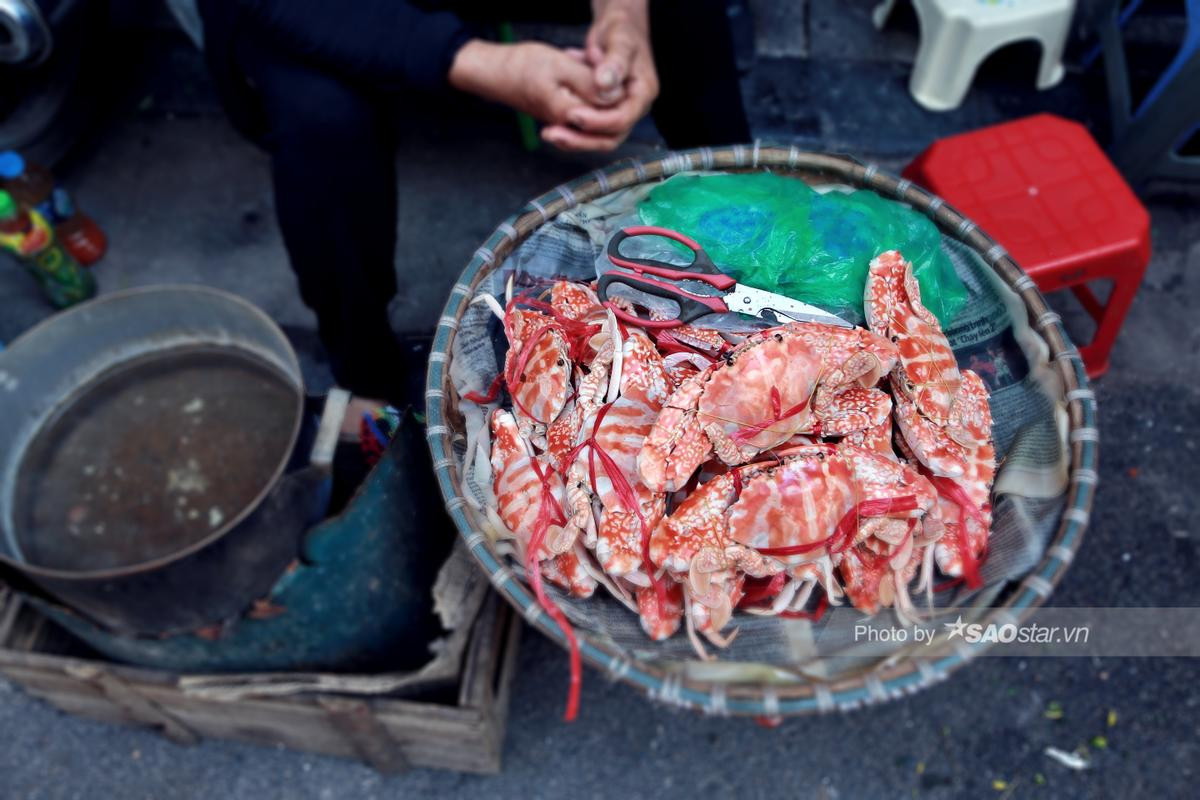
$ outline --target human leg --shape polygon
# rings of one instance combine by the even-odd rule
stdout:
[[[397,209],[394,141],[381,100],[365,89],[281,55],[252,41],[241,41],[237,49],[240,64],[261,97],[269,128],[263,141],[270,152],[277,219],[304,302],[314,311],[336,381],[355,393],[376,397],[397,398],[404,358],[388,320],[387,305],[396,292],[394,261]]]

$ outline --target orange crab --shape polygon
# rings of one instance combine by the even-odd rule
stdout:
[[[864,296],[864,304],[868,325],[875,334],[891,339],[899,350],[899,360],[891,376],[896,408],[896,421],[906,442],[919,459],[936,474],[959,477],[967,468],[964,450],[981,446],[991,439],[991,418],[986,387],[979,376],[969,370],[960,371],[949,343],[937,319],[921,302],[920,291],[911,266],[898,251],[887,251],[871,261]]]
[[[725,647],[737,632],[728,632],[736,607],[757,614],[804,615],[815,591],[823,591],[819,606],[845,598],[865,614],[892,606],[902,617],[913,610],[908,587],[932,587],[935,567],[974,586],[990,528],[990,490],[995,471],[987,390],[978,374],[960,370],[936,319],[922,306],[911,268],[896,252],[874,259],[865,294],[871,331],[800,322],[752,332],[734,347],[738,334],[685,328],[669,339],[621,325],[587,285],[558,282],[538,298],[519,297],[504,316],[511,345],[504,372],[516,408],[492,416],[495,513],[516,539],[538,598],[557,621],[562,614],[540,591],[543,577],[577,596],[589,596],[600,583],[638,614],[645,632],[656,641],[673,635],[684,621],[697,652],[707,658],[702,639]],[[676,505],[668,516],[668,491]]]
[[[683,614],[697,652],[706,655],[696,636],[697,631],[719,646],[726,646],[730,640],[719,633],[731,619],[734,608],[740,599],[745,573],[768,575],[781,571],[782,565],[767,562],[751,549],[735,545],[728,537],[727,511],[737,501],[739,481],[762,468],[751,464],[713,478],[693,491],[671,514],[660,521],[650,538],[649,553],[651,564],[664,570],[681,588],[684,603]]]
[[[586,473],[601,509],[593,550],[604,572],[629,584],[636,596],[643,627],[655,640],[668,637],[678,628],[682,611],[678,590],[656,585],[646,564],[647,537],[666,511],[666,496],[645,486],[636,471],[636,458],[642,443],[652,427],[670,390],[670,378],[655,347],[641,330],[630,330],[622,342],[618,397],[600,408],[584,423],[584,433],[591,434],[578,451],[572,474]]]
[[[907,597],[906,588],[915,571],[908,564],[918,529],[924,537],[924,517],[936,511],[937,491],[914,468],[874,452],[853,446],[816,445],[792,449],[776,461],[742,465],[703,484],[659,524],[650,542],[650,559],[682,583],[689,626],[720,647],[730,640],[721,634],[741,596],[745,578],[788,574],[773,611],[802,607],[814,585],[823,584],[829,596],[837,597],[831,569],[844,563],[852,578],[846,592],[856,607],[872,610]],[[884,551],[884,560],[863,558],[865,550]]]
[[[523,296],[513,299],[504,313],[504,327],[509,343],[503,374],[513,402],[521,433],[539,446],[546,445],[545,435],[575,399],[586,407],[602,398],[607,386],[608,368],[613,356],[609,338],[602,329],[608,313],[588,286],[558,280],[549,289],[549,301]]]
[[[575,390],[546,435],[546,456],[565,477],[564,494],[568,519],[558,539],[560,548],[578,537],[595,555],[604,573],[619,582],[611,586],[636,596],[644,627],[653,638],[669,637],[680,624],[680,604],[666,587],[655,586],[645,566],[645,539],[666,510],[665,496],[644,486],[636,473],[636,456],[673,385],[655,345],[642,330],[622,330],[589,287],[559,281],[551,288],[549,308],[557,319],[586,324],[570,347],[578,359],[573,383]]]
[[[653,344],[642,331],[629,330],[623,344],[619,395],[614,401],[597,412],[592,422],[592,447],[580,451],[579,460],[587,462],[595,481],[598,499],[603,507],[595,551],[602,566],[608,574],[626,578],[639,585],[649,585],[648,576],[641,574],[644,531],[652,530],[665,511],[665,496],[645,486],[638,475],[635,463],[642,444],[652,428],[668,395],[669,377]],[[634,501],[638,508],[629,508]]]
[[[812,562],[794,576],[804,580],[817,580],[826,558],[840,569],[848,599],[855,607],[870,613],[898,598],[907,607],[907,586],[914,574],[907,570],[912,547],[942,533],[940,524],[927,524],[926,517],[937,514],[935,488],[915,468],[873,451],[844,444],[837,447],[821,446],[809,448],[749,482],[729,516],[730,537],[735,541],[753,547],[765,556]],[[865,551],[887,554],[887,559],[864,558]],[[871,581],[853,580],[871,571]],[[826,593],[835,594],[827,584]]]
[[[994,448],[990,443],[969,451],[965,474],[957,479],[934,477],[933,482],[939,493],[939,508],[945,527],[945,535],[937,542],[935,553],[938,568],[948,576],[965,578],[968,585],[978,585],[978,563],[986,551],[992,516],[990,495],[996,469]]]
[[[522,437],[540,439],[548,428],[558,417],[566,403],[570,392],[572,364],[565,330],[554,318],[533,310],[510,308],[505,314],[505,330],[510,346],[505,361],[504,371],[505,383],[513,399],[514,410]]]
[[[872,387],[897,362],[895,345],[865,330],[798,322],[755,333],[717,362],[682,382],[668,401],[639,455],[638,468],[644,482],[653,489],[671,491],[680,488],[712,452],[729,464],[744,464],[761,452],[784,444],[798,432],[837,436],[882,423],[892,409],[888,396]]]
[[[616,321],[589,286],[558,280],[551,286],[549,310],[558,322],[569,329],[571,358],[575,366],[575,394],[585,414],[594,411],[604,399],[609,387],[610,368],[613,364]]]
[[[985,549],[990,529],[990,491],[995,472],[995,453],[991,444],[992,424],[988,390],[981,377],[971,370],[959,370],[948,341],[936,318],[923,305],[911,265],[896,251],[888,251],[871,262],[864,298],[868,322],[874,332],[892,337],[900,350],[900,359],[891,376],[895,408],[895,421],[900,433],[897,446],[926,469],[938,490],[940,515],[945,524],[945,534],[934,550],[939,568],[948,575],[965,577],[969,586],[978,585],[977,564]]]
[[[498,409],[492,416],[491,425],[493,437],[491,460],[497,514],[525,554],[528,563],[534,535],[540,539],[536,557],[544,576],[579,597],[590,597],[598,584],[586,565],[586,557],[572,541],[567,547],[558,546],[563,540],[562,504],[564,495],[563,479],[550,467],[541,464],[535,459],[528,443],[520,434],[518,422],[510,412]]]

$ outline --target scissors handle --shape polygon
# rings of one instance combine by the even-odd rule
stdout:
[[[606,273],[600,277],[597,289],[598,295],[620,320],[643,327],[656,329],[678,327],[708,314],[729,312],[729,308],[720,297],[695,295],[676,284],[672,284],[645,277],[635,276],[615,271]],[[608,288],[614,283],[628,286],[644,293],[668,299],[677,304],[679,311],[674,317],[664,320],[653,320],[636,316],[614,306],[608,299]]]
[[[607,247],[608,258],[613,264],[640,273],[647,273],[675,280],[694,280],[703,282],[721,290],[731,289],[736,283],[735,279],[722,273],[699,244],[685,235],[673,230],[652,226],[631,226],[616,232],[610,240]],[[678,265],[651,259],[627,257],[620,254],[620,244],[629,238],[648,235],[660,236],[681,243],[693,251],[693,259],[688,265]]]

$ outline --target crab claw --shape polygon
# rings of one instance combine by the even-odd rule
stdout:
[[[971,370],[963,370],[961,384],[953,402],[946,431],[950,438],[965,447],[972,448],[986,444],[991,437],[992,425],[992,417],[989,402],[989,392],[981,377]]]
[[[696,416],[696,406],[704,389],[705,371],[686,379],[668,398],[637,456],[637,469],[643,483],[656,492],[674,491],[682,487],[696,470],[711,454],[712,446]]]
[[[912,400],[923,415],[941,424],[946,423],[960,385],[960,374],[952,349],[936,318],[921,302],[920,291],[911,266],[898,251],[884,252],[870,262],[864,298],[866,315],[872,332],[890,339],[896,344],[899,354],[899,367],[893,371],[893,384],[897,395],[904,394]]]
[[[965,474],[967,454],[965,448],[950,438],[945,429],[923,416],[912,401],[897,392],[894,396],[894,418],[905,443],[920,462],[926,466],[936,475],[956,478]]]
[[[908,586],[915,575],[923,553],[918,553],[913,546],[912,538],[908,537],[903,545],[897,547],[872,539],[847,551],[839,566],[846,594],[855,608],[867,614],[873,614],[899,600],[907,606]]]
[[[659,641],[669,638],[677,631],[681,624],[683,613],[683,590],[678,584],[670,583],[663,587],[662,597],[666,603],[660,602],[660,591],[653,587],[640,588],[635,592],[641,625],[643,629],[652,640]]]
[[[542,574],[546,579],[568,591],[572,596],[583,598],[591,597],[597,587],[598,583],[587,567],[586,555],[580,552],[579,547],[541,562]]]
[[[684,587],[685,616],[694,648],[701,659],[708,660],[712,659],[695,636],[696,631],[702,634],[708,641],[720,648],[727,647],[737,635],[737,629],[725,636],[720,631],[732,620],[733,609],[741,599],[745,576],[739,573],[735,575],[726,573],[726,579],[712,585],[705,597],[696,596],[689,588]]]

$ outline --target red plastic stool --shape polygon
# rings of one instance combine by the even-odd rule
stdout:
[[[1045,293],[1069,287],[1098,325],[1092,341],[1079,349],[1090,377],[1098,377],[1108,369],[1110,352],[1151,257],[1149,214],[1084,127],[1053,115],[1041,114],[936,141],[904,170],[904,176],[943,198],[1001,244]],[[1112,288],[1106,302],[1101,302],[1087,284],[1096,280],[1112,280]]]

